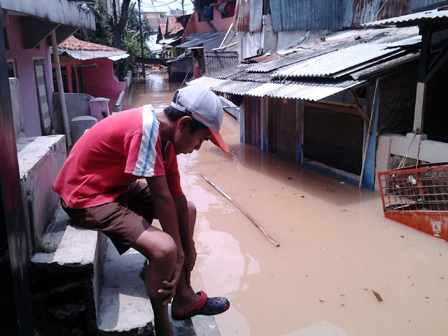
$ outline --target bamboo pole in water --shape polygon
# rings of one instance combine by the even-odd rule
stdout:
[[[248,217],[251,221],[264,235],[269,241],[277,247],[281,246],[266,232],[256,220],[252,217],[237,203],[219,187],[203,175],[201,175],[203,179],[218,191],[237,207],[240,211]]]

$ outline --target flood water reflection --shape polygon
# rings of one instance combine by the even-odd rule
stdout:
[[[198,257],[192,281],[195,290],[204,290],[211,296],[227,296],[232,304],[229,311],[216,317],[221,335],[265,336],[352,335],[372,336],[385,335],[448,335],[448,326],[445,321],[448,311],[448,243],[393,221],[384,218],[380,194],[300,166],[289,160],[263,152],[256,148],[239,143],[239,126],[233,116],[225,115],[221,132],[232,152],[227,155],[210,143],[205,143],[199,152],[178,156],[185,195],[197,205],[198,215],[195,235]],[[159,75],[149,75],[148,79],[133,83],[132,106],[150,103],[159,111],[168,104],[178,84],[169,83]],[[205,176],[221,188],[259,223],[281,246],[276,247],[268,241],[244,214],[206,182],[200,175]],[[383,301],[379,301],[373,292],[378,293]]]

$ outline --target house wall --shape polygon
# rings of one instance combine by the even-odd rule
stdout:
[[[50,99],[53,88],[51,66],[51,58],[49,46],[46,39],[42,41],[37,49],[24,49],[22,42],[22,31],[19,16],[14,16],[8,15],[8,19],[4,20],[7,31],[7,37],[10,49],[6,51],[7,59],[14,59],[16,64],[17,73],[20,84],[20,89],[24,115],[24,132],[27,137],[38,136],[42,135],[38,102],[37,91],[35,81],[33,60],[39,58],[44,59],[45,74],[47,95]],[[51,102],[50,105],[50,115],[53,115],[53,110]]]
[[[206,21],[199,22],[199,15],[197,10],[195,10],[190,21],[185,29],[184,36],[188,36],[194,33],[213,32],[215,31]],[[222,14],[216,9],[216,5],[213,8],[213,20],[210,20],[210,23],[215,27],[216,31],[223,31],[227,31],[232,23],[234,17],[222,18]],[[222,1],[218,1],[219,3]]]
[[[79,60],[74,59],[66,56],[60,56],[60,63],[61,69],[65,67],[67,71],[67,86],[66,88],[64,84],[64,92],[67,93],[74,93],[75,89],[73,84],[72,67],[75,66],[80,65],[82,62]],[[54,82],[54,88],[55,92],[58,92],[58,90],[56,82]],[[52,65],[54,69],[54,62]],[[78,83],[78,78],[76,82]],[[55,80],[55,78],[52,79]]]
[[[298,163],[344,178],[355,183],[359,183],[361,171],[363,154],[367,152],[367,159],[364,163],[363,178],[362,182],[365,187],[373,188],[375,169],[375,153],[376,139],[375,135],[367,137],[369,124],[356,112],[355,103],[349,91],[345,91],[315,103],[299,100],[294,100],[251,97],[245,97],[244,102],[240,108],[240,126],[241,142],[251,144],[263,150],[292,158]],[[371,89],[367,86],[362,89],[364,94],[357,93],[359,102],[365,111],[370,113],[370,108],[372,97],[367,97],[367,92]],[[323,118],[318,117],[319,111],[327,115]],[[374,124],[376,121],[378,107],[374,112]],[[335,119],[339,123],[336,129],[334,123]],[[317,107],[324,107],[324,111],[320,111]],[[366,150],[367,142],[372,143]],[[355,122],[357,130],[352,130]],[[376,134],[376,129],[372,127],[372,132]],[[344,162],[351,167],[343,166]],[[323,157],[317,157],[317,153]],[[349,132],[351,136],[347,138]]]
[[[115,105],[115,103],[121,91],[125,91],[127,85],[123,82],[119,82],[114,76],[113,67],[113,62],[106,58],[100,58],[83,61],[83,65],[97,64],[97,67],[86,67],[82,69],[83,84],[84,92],[95,97],[105,97],[111,99]]]

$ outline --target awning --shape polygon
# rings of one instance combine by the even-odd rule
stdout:
[[[342,82],[321,84],[301,82],[293,83],[261,83],[240,81],[228,80],[223,80],[207,77],[202,77],[188,83],[188,85],[195,85],[207,88],[211,90],[219,93],[258,97],[282,98],[291,99],[298,99],[312,101],[316,101],[346,90],[364,83],[364,79],[360,81],[350,80]]]
[[[122,54],[124,55],[120,55],[108,57],[108,59],[112,60],[113,61],[117,61],[121,59],[124,59],[130,56],[129,54]]]
[[[110,59],[114,61],[126,58],[130,55],[122,51],[115,51],[93,50],[75,50],[63,49],[57,48],[60,55],[65,54],[75,59],[82,60],[86,60],[102,58],[106,58]]]

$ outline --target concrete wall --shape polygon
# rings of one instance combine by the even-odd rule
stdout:
[[[7,30],[7,37],[10,49],[5,52],[8,60],[14,59],[20,83],[20,90],[22,105],[25,107],[23,116],[25,136],[30,137],[42,135],[36,85],[35,81],[33,60],[41,58],[44,62],[47,95],[49,99],[50,114],[52,114],[51,94],[53,91],[52,72],[50,50],[47,40],[43,40],[39,47],[35,49],[24,49],[22,41],[22,29],[19,16],[8,15],[5,26]]]
[[[65,135],[54,135],[49,136],[30,138],[23,138],[17,143],[20,178],[23,196],[26,201],[31,229],[31,239],[33,243],[38,243],[42,238],[44,232],[53,215],[61,198],[52,190],[52,186],[67,157]]]
[[[95,97],[88,94],[82,93],[65,93],[65,97],[69,122],[74,118],[80,116],[90,116],[89,101]],[[60,134],[64,134],[61,112],[60,103],[59,93],[54,93],[53,97],[53,101],[55,114],[55,128],[56,132]]]
[[[391,169],[391,155],[395,155],[409,158],[432,163],[441,162],[448,162],[448,143],[439,142],[430,140],[424,140],[424,136],[416,135],[410,133],[405,136],[391,134],[379,136],[376,157],[376,173],[390,169]],[[379,190],[379,185],[377,179],[375,181],[375,190]]]

